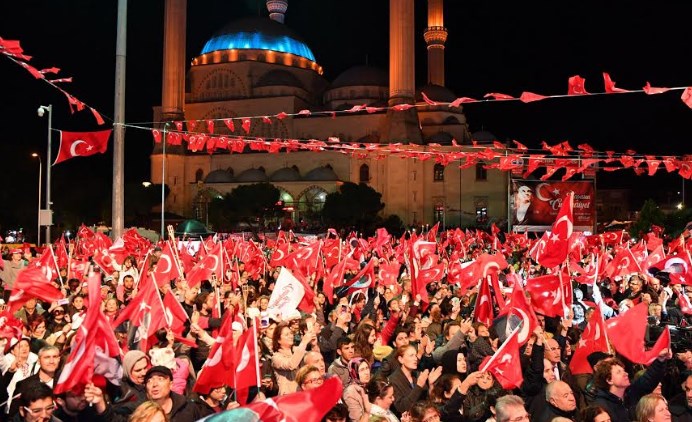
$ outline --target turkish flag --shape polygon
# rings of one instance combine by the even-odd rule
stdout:
[[[23,304],[31,298],[37,298],[49,303],[55,302],[64,298],[63,293],[51,284],[42,267],[28,267],[18,272],[15,283],[8,301],[9,311],[12,313],[16,312]]]
[[[167,241],[158,260],[154,271],[154,275],[157,285],[161,286],[161,285],[169,283],[170,280],[177,278],[181,276],[174,252],[170,245],[170,242]]]
[[[131,327],[136,327],[136,331],[132,343],[139,343],[139,350],[146,352],[148,351],[148,340],[158,329],[167,327],[161,298],[158,289],[153,281],[148,277],[148,273],[143,273],[139,285],[139,292],[131,302],[125,307],[111,326],[116,327],[128,320]]]
[[[490,327],[494,316],[492,304],[492,298],[490,292],[490,281],[486,279],[481,279],[480,288],[476,300],[474,315],[474,320],[478,322],[482,323],[488,327]]]
[[[269,263],[270,266],[275,267],[282,266],[286,257],[289,255],[289,242],[283,242],[278,244],[277,244],[275,249],[271,255]]]
[[[619,276],[624,276],[641,271],[636,259],[629,248],[621,247],[617,252],[613,260],[608,263],[605,270],[605,275],[611,278]]]
[[[68,391],[81,392],[86,384],[91,382],[94,375],[101,375],[119,384],[119,380],[122,376],[122,369],[116,359],[121,353],[113,331],[99,306],[89,306],[86,312],[86,316],[79,328],[75,337],[71,352],[56,384],[54,390],[57,395]],[[94,274],[89,277],[88,288],[89,303],[100,303],[100,275]]]
[[[200,284],[204,280],[211,280],[213,274],[220,278],[222,278],[224,274],[223,269],[223,260],[222,247],[221,243],[217,243],[203,259],[194,266],[187,276],[187,280],[190,287]]]
[[[235,369],[234,383],[229,385],[237,390],[245,389],[254,386],[260,386],[259,363],[257,345],[256,324],[244,332],[238,340],[234,349],[234,363]]]
[[[552,268],[561,264],[566,260],[568,252],[569,240],[573,231],[573,201],[574,193],[570,192],[563,198],[563,202],[557,216],[556,220],[553,224],[549,235],[540,240],[545,242],[545,246],[543,250],[537,254],[536,259],[539,264],[547,268]]]
[[[209,393],[211,389],[226,385],[232,384],[232,370],[234,353],[233,340],[233,336],[231,328],[235,316],[233,311],[229,311],[225,315],[214,344],[212,345],[206,360],[198,375],[193,391],[205,395]]]
[[[557,273],[528,279],[526,290],[529,294],[531,298],[531,304],[535,310],[542,314],[550,317],[563,316],[565,315],[566,302],[563,289],[561,277],[561,273]]]
[[[57,164],[71,158],[81,156],[89,156],[98,153],[105,153],[107,149],[108,143],[112,129],[99,131],[89,132],[74,132],[60,131],[60,148],[53,165]]]
[[[353,270],[358,268],[358,262],[348,257],[344,257],[341,261],[334,266],[327,274],[323,282],[323,291],[330,304],[333,304],[333,291],[334,287],[339,287],[343,283],[346,270],[347,269]]]
[[[56,259],[52,248],[49,243],[48,248],[44,249],[44,251],[40,258],[29,263],[29,267],[36,267],[41,269],[44,273],[47,279],[52,281],[59,277],[59,272],[56,266]]]
[[[585,79],[577,75],[576,75],[569,78],[568,83],[568,91],[567,95],[586,95],[591,94],[585,90]]]
[[[518,317],[523,322],[519,331],[517,340],[519,345],[525,344],[529,339],[535,328],[540,326],[534,311],[527,302],[525,294],[520,282],[515,282],[510,300],[504,310],[499,314]]]
[[[256,401],[246,406],[208,416],[204,421],[208,422],[249,421],[249,420],[267,422],[295,422],[320,421],[333,407],[341,397],[343,390],[343,385],[338,377],[328,377],[320,387],[307,391],[301,391],[260,401]]]
[[[184,328],[185,321],[189,319],[187,314],[180,303],[173,294],[170,289],[168,289],[162,300],[163,309],[166,323],[175,334],[182,335]]]
[[[607,331],[611,342],[617,351],[625,357],[634,363],[648,365],[664,350],[670,347],[671,342],[669,329],[667,327],[650,350],[645,350],[645,338],[647,325],[648,307],[647,303],[640,303],[617,317],[609,319],[607,323]]]
[[[603,72],[604,83],[605,87],[605,92],[608,93],[624,93],[631,92],[631,91],[616,87],[609,74],[605,72]]]
[[[587,360],[588,355],[595,352],[610,353],[606,333],[606,328],[602,314],[597,307],[584,330],[576,347],[569,365],[571,372],[576,375],[581,374],[589,374],[593,372],[591,366]]]
[[[518,339],[520,328],[516,328],[512,333],[498,349],[492,357],[485,357],[478,370],[484,372],[491,372],[504,389],[512,389],[520,387],[523,382],[523,377],[519,349]]]

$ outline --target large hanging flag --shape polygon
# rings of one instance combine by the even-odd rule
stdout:
[[[107,151],[108,143],[112,129],[107,130],[88,132],[74,132],[60,131],[60,146],[58,154],[53,165],[75,157],[79,157],[90,156],[99,153],[103,154]]]

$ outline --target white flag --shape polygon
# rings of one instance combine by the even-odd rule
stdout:
[[[296,310],[305,293],[304,287],[292,274],[288,269],[282,267],[280,273],[269,301],[267,311],[269,315],[279,315],[283,320],[287,316],[289,312]]]

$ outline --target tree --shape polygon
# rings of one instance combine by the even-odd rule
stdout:
[[[346,182],[341,185],[338,191],[327,195],[322,212],[323,217],[330,226],[339,229],[343,228],[348,229],[354,229],[366,234],[370,234],[374,233],[375,225],[378,219],[378,213],[384,208],[385,204],[381,202],[381,194],[369,186],[363,183],[357,184],[350,182]]]
[[[387,218],[382,222],[382,226],[386,228],[388,232],[393,236],[397,238],[401,237],[405,230],[405,225],[403,221],[399,216],[395,214],[387,215]]]
[[[630,234],[634,237],[640,237],[641,235],[650,231],[652,223],[659,226],[664,226],[665,215],[664,214],[653,199],[647,199],[643,205],[637,220],[630,228]]]
[[[209,207],[210,215],[210,219],[219,230],[231,228],[228,225],[236,225],[239,223],[247,223],[253,232],[263,225],[265,218],[276,215],[281,209],[277,204],[280,196],[280,190],[268,182],[249,185],[242,185],[235,188],[222,199],[218,199],[211,202]]]

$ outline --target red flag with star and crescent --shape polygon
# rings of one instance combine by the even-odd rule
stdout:
[[[520,387],[523,382],[522,368],[520,358],[518,338],[521,327],[517,327],[512,333],[498,349],[492,357],[486,357],[481,364],[479,370],[491,372],[504,389],[511,389]]]
[[[60,131],[60,148],[53,165],[75,157],[81,157],[93,155],[99,153],[103,154],[107,151],[109,138],[112,130],[107,130],[88,132],[74,132]]]
[[[582,333],[581,337],[575,349],[569,365],[571,371],[573,375],[584,374],[591,374],[593,370],[587,359],[590,354],[596,352],[600,352],[609,353],[608,343],[606,333],[606,328],[602,314],[598,307],[590,319],[586,327]]]
[[[545,242],[545,247],[536,257],[537,262],[542,266],[548,268],[552,268],[561,264],[566,260],[568,253],[569,240],[573,231],[573,202],[574,192],[569,192],[564,198],[555,222],[553,224],[549,235],[543,239]]]

